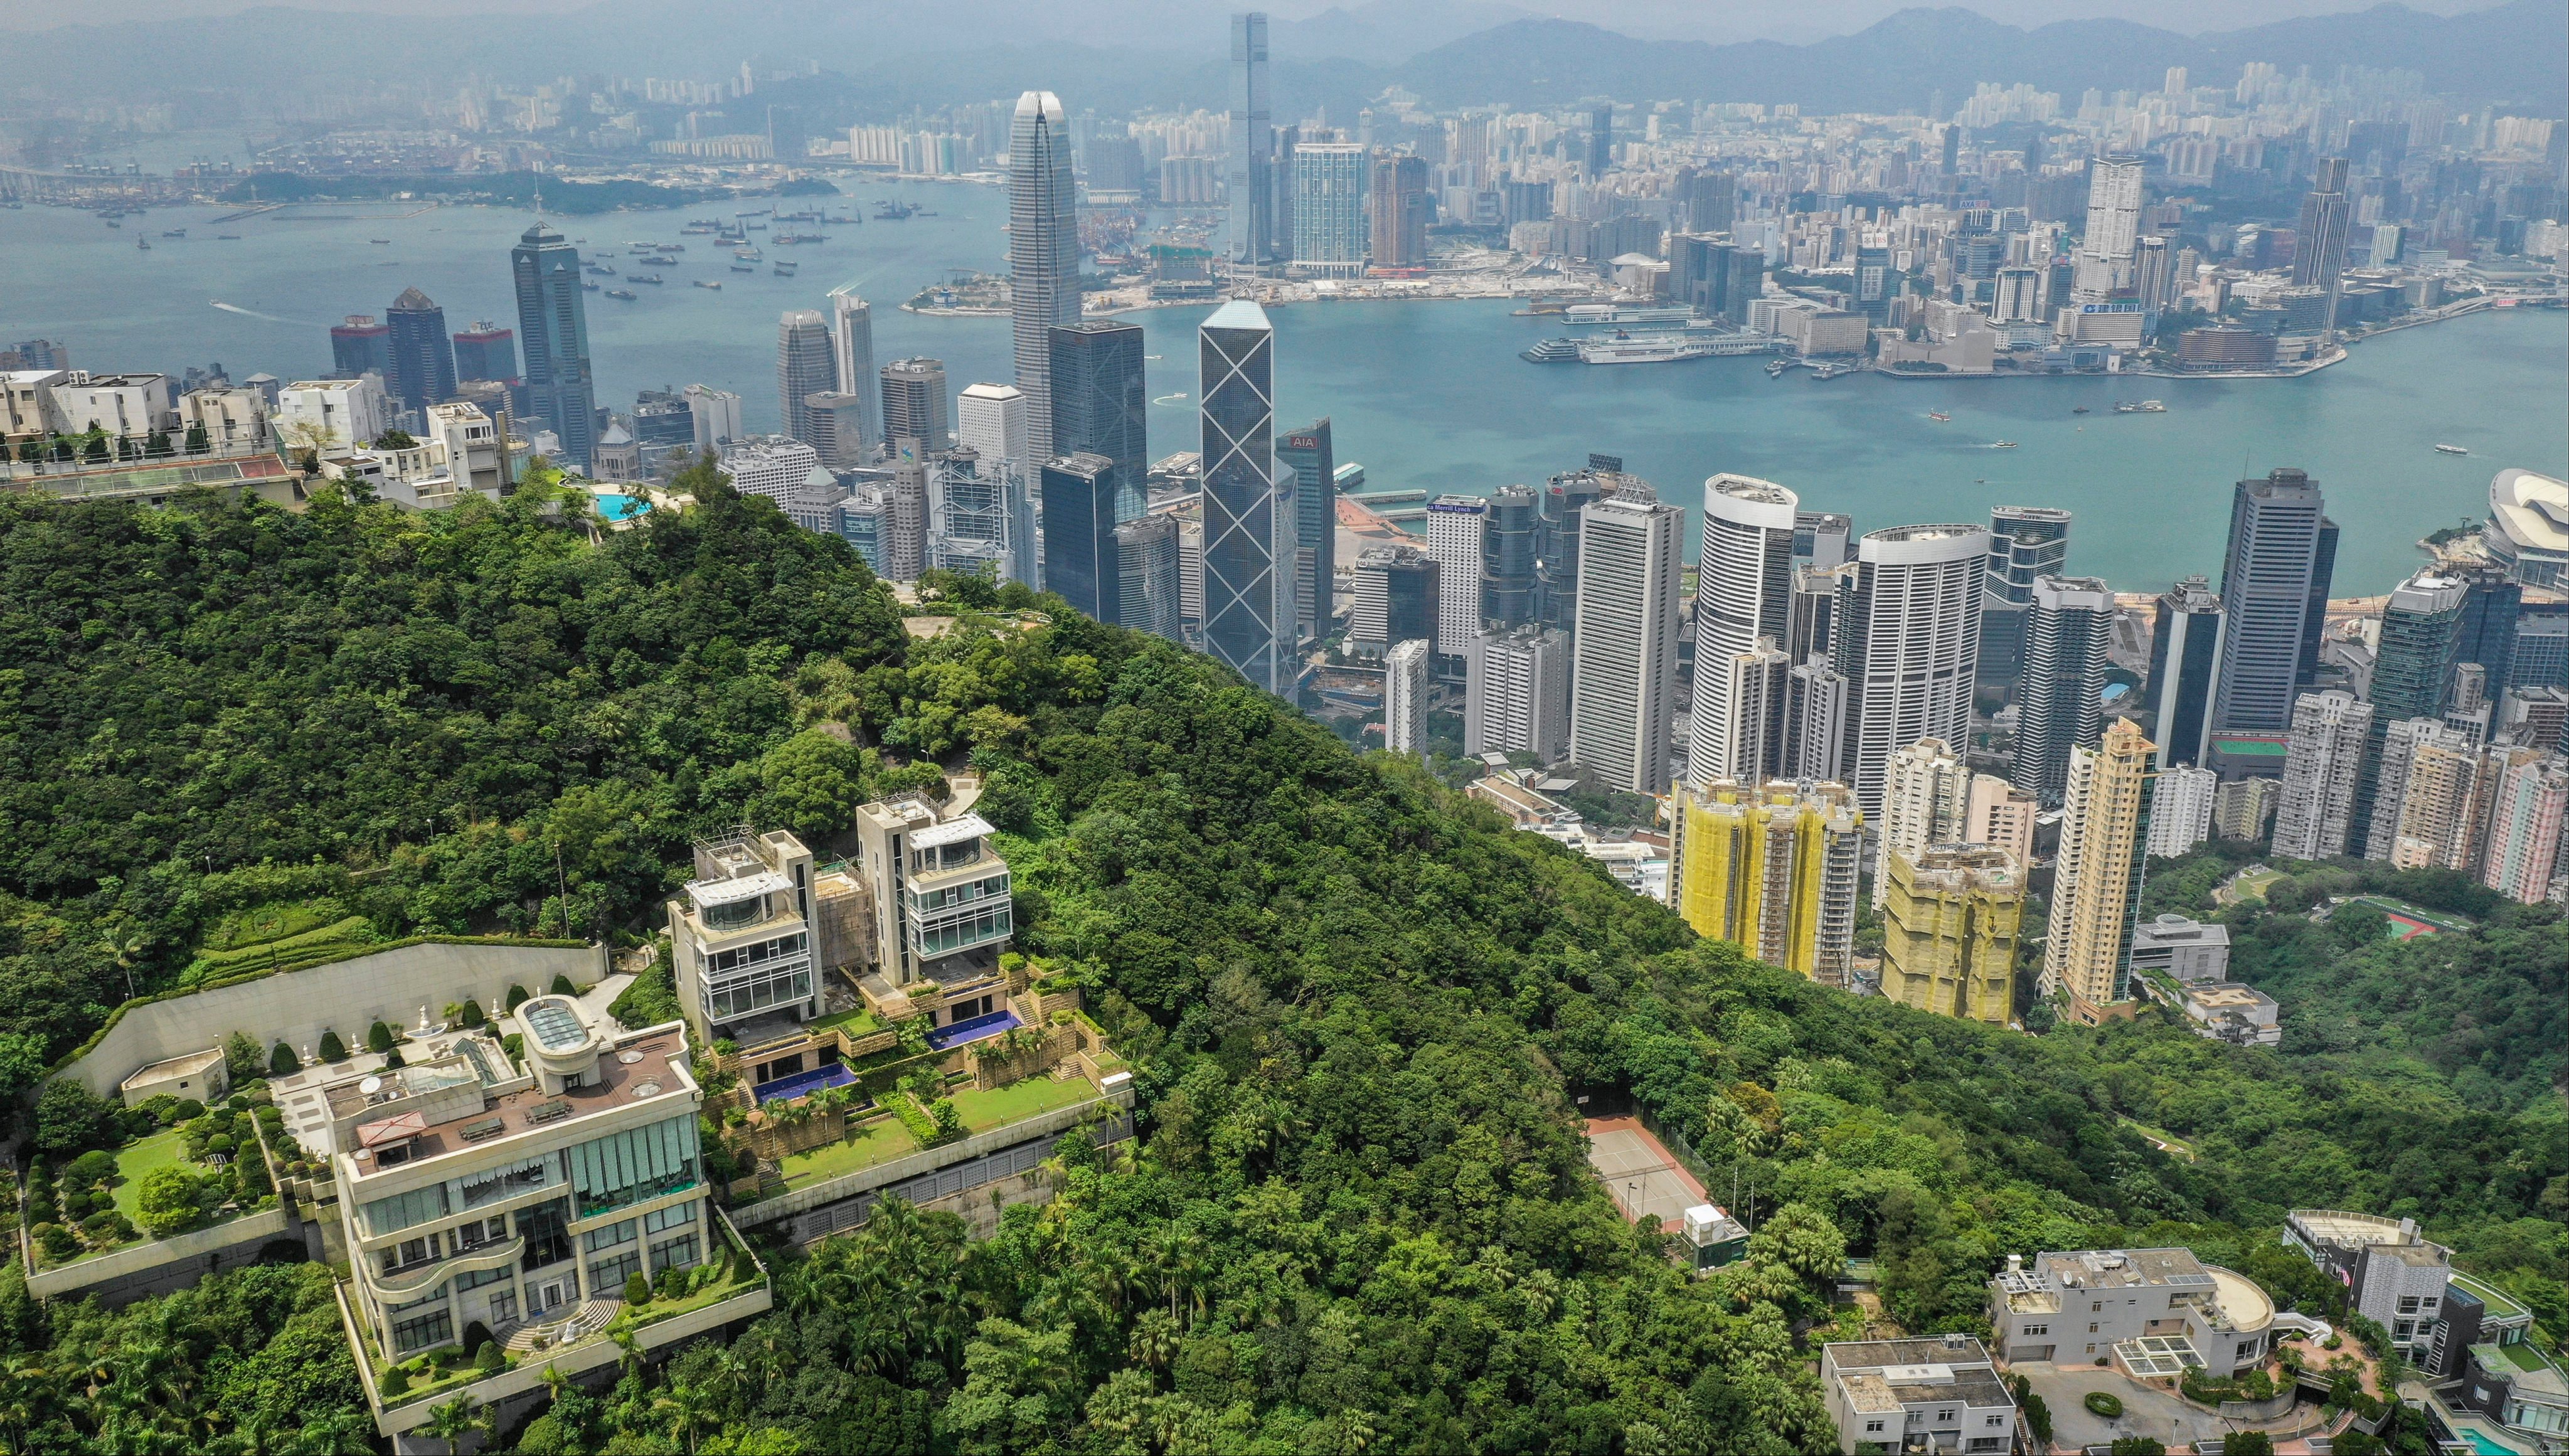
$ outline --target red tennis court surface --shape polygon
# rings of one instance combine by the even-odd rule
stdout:
[[[1700,1184],[1681,1168],[1663,1145],[1634,1117],[1601,1117],[1587,1119],[1588,1159],[1626,1219],[1637,1224],[1646,1215],[1656,1215],[1664,1229],[1681,1228],[1683,1210],[1711,1202]]]

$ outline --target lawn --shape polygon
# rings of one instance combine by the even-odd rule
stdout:
[[[118,1178],[111,1191],[117,1210],[140,1227],[144,1226],[139,1210],[139,1191],[145,1176],[166,1167],[180,1167],[194,1175],[201,1176],[213,1170],[187,1161],[183,1154],[181,1133],[174,1129],[137,1141],[118,1154]]]
[[[853,1137],[803,1153],[787,1156],[781,1164],[784,1181],[789,1190],[866,1169],[918,1151],[919,1147],[898,1120],[888,1117],[860,1126]]]
[[[859,1038],[888,1028],[887,1024],[870,1009],[860,1007],[817,1018],[803,1024],[807,1031],[824,1032],[844,1027],[849,1038]]]
[[[2280,872],[2270,869],[2260,869],[2241,873],[2217,898],[2224,903],[2234,903],[2248,899],[2263,899],[2269,887],[2285,877]]]
[[[965,1124],[976,1134],[1033,1117],[1055,1109],[1094,1099],[1099,1094],[1083,1077],[1057,1081],[1038,1075],[992,1091],[963,1090],[950,1095]]]

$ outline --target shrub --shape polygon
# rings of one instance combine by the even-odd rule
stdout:
[[[522,1003],[532,997],[523,985],[513,983],[508,989],[505,1000],[505,1009],[513,1013]]]
[[[268,1069],[270,1076],[288,1076],[300,1069],[300,1060],[285,1041],[279,1040],[274,1045],[269,1055]]]
[[[395,1044],[395,1037],[391,1028],[380,1019],[370,1025],[366,1037],[368,1050],[378,1055],[390,1052]]]
[[[479,1349],[474,1359],[474,1368],[478,1373],[486,1375],[499,1373],[506,1368],[506,1357],[502,1347],[497,1340],[486,1339]]]
[[[460,1019],[463,1026],[470,1027],[480,1027],[487,1024],[488,1018],[477,999],[468,998],[463,1005]]]
[[[175,1119],[182,1123],[207,1117],[208,1111],[205,1104],[195,1099],[180,1099]]]
[[[396,1364],[387,1369],[380,1387],[382,1396],[389,1399],[408,1393],[411,1384],[408,1372],[404,1366]]]
[[[38,1098],[33,1143],[40,1150],[64,1154],[110,1142],[121,1118],[122,1108],[114,1102],[96,1096],[76,1082],[60,1079],[47,1082]]]
[[[2112,1442],[2109,1448],[2109,1456],[2166,1456],[2165,1447],[2161,1442],[2153,1438],[2135,1436],[2119,1438]]]
[[[334,1030],[325,1029],[320,1038],[317,1049],[317,1055],[322,1062],[327,1063],[344,1060],[347,1055],[347,1049]]]
[[[624,1292],[624,1300],[629,1306],[647,1304],[654,1295],[648,1277],[637,1272],[627,1277]]]
[[[938,1099],[929,1108],[934,1130],[934,1140],[939,1143],[957,1141],[968,1135],[968,1129],[950,1099]]]
[[[176,1120],[180,1101],[174,1094],[162,1093],[147,1099],[134,1110],[147,1115],[158,1125],[167,1126]]]
[[[36,1226],[30,1233],[49,1259],[58,1263],[74,1258],[80,1253],[80,1245],[71,1231],[56,1223],[46,1222]]]
[[[577,988],[566,975],[557,973],[549,986],[549,993],[563,996],[576,996]]]
[[[237,1148],[238,1142],[232,1135],[218,1132],[205,1140],[206,1149],[211,1153],[228,1156]]]
[[[2110,1419],[2118,1417],[2123,1413],[2123,1404],[2117,1396],[2105,1391],[2091,1391],[2084,1396],[2082,1403],[2089,1412],[2101,1418]]]
[[[2264,1431],[2234,1431],[2224,1435],[2221,1447],[2221,1456],[2275,1456],[2272,1437]]]
[[[112,1178],[117,1170],[117,1161],[114,1155],[102,1150],[93,1150],[84,1153],[66,1166],[63,1177],[68,1182],[82,1187]]]
[[[253,1146],[236,1164],[235,1169],[238,1186],[246,1201],[255,1202],[273,1192],[273,1185],[266,1161]]]
[[[203,1214],[198,1198],[198,1180],[181,1168],[163,1168],[145,1176],[137,1190],[136,1203],[143,1224],[157,1238],[166,1238],[192,1228],[202,1220]]]
[[[112,1239],[117,1218],[117,1214],[112,1209],[91,1214],[81,1221],[80,1232],[95,1242],[106,1242]]]
[[[234,1084],[245,1084],[257,1080],[261,1074],[261,1059],[253,1041],[244,1032],[234,1031],[225,1040],[222,1046],[226,1073]]]

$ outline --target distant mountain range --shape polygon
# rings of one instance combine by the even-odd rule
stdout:
[[[2168,66],[2188,66],[2198,84],[2229,84],[2248,60],[2331,76],[2341,65],[2421,71],[2432,89],[2474,100],[2510,101],[2556,115],[2569,105],[2569,6],[2558,0],[2512,0],[2495,8],[2444,18],[2395,5],[2195,37],[2111,19],[2063,21],[2026,30],[1959,8],[1909,9],[1853,34],[1804,45],[1644,39],[1487,0],[1374,0],[1273,27],[1278,117],[1325,112],[1342,121],[1390,84],[1404,86],[1434,105],[1552,105],[1588,98],[1795,103],[1814,111],[1923,109],[1938,90],[1957,107],[1979,82],[2024,82],[2074,98],[2083,89],[2157,89]],[[1008,40],[957,47],[956,11],[884,0],[777,0],[706,8],[695,0],[619,0],[570,14],[459,15],[410,20],[275,8],[144,24],[65,28],[19,36],[0,50],[0,91],[89,103],[279,88],[327,90],[333,76],[423,77],[432,92],[475,75],[523,84],[564,75],[722,76],[740,59],[809,58],[836,76],[819,111],[853,117],[1002,97],[1033,86],[1060,92],[1074,111],[1227,106],[1226,35],[1219,18],[1183,0],[1133,0],[1109,36],[1066,27],[1062,10],[1041,0],[984,0],[970,9],[970,35]]]

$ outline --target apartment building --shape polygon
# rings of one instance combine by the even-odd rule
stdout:
[[[694,845],[695,876],[668,905],[675,986],[689,1023],[706,1042],[738,1037],[736,1028],[759,1017],[807,1019],[820,1012],[813,907],[813,855],[792,834],[780,831],[760,834],[744,827]]]
[[[2041,1252],[2028,1265],[2021,1256],[2009,1255],[2008,1269],[1990,1278],[1992,1324],[2004,1357],[2012,1363],[2038,1359],[2066,1365],[2108,1361],[2141,1379],[2172,1373],[2198,1363],[2209,1377],[2222,1380],[2264,1361],[2275,1313],[2273,1302],[2251,1278],[2202,1263],[2187,1249]]]
[[[947,817],[921,796],[907,796],[862,806],[857,817],[864,870],[877,909],[875,966],[889,993],[929,982],[944,991],[996,975],[997,954],[1013,933],[1010,872],[988,841],[994,828],[975,814]],[[946,1004],[952,1020],[992,1012],[995,994]]]
[[[1938,1337],[1830,1343],[1823,1346],[1820,1374],[1824,1401],[1837,1431],[1839,1452],[1851,1456],[1861,1448],[1903,1451],[1922,1447],[1938,1453],[2001,1453],[2014,1449],[2017,1415],[2015,1404],[1985,1345],[1968,1335],[1949,1334]]]
[[[2402,1356],[2421,1363],[2429,1347],[2450,1272],[2449,1251],[2422,1238],[2413,1219],[2392,1220],[2365,1214],[2320,1210],[2294,1210],[2288,1216],[2284,1239],[2349,1289],[2348,1308],[2382,1324]]]

